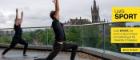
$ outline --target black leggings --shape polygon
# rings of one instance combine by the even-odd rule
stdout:
[[[23,40],[24,39],[18,38],[14,38],[14,36],[10,45],[7,49],[4,50],[2,54],[5,55],[8,51],[16,46],[16,44],[19,44],[17,43],[24,45],[23,55],[24,54],[26,54],[27,46],[28,48],[28,43]]]
[[[61,50],[66,50],[71,49],[72,50],[70,59],[73,60],[75,59],[76,54],[78,46],[77,45],[68,43],[60,44],[57,42],[55,42],[53,46],[53,50],[49,55],[47,58],[47,60],[53,60],[56,56]]]

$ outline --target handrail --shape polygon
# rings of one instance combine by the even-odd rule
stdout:
[[[77,25],[63,25],[67,27],[68,26],[86,26],[93,25],[97,25],[108,24],[112,24],[114,22],[104,22],[100,23],[93,23],[89,24]],[[22,27],[23,29],[36,28],[45,28],[49,27],[50,28],[52,26],[41,26],[37,27]],[[0,30],[12,29],[14,28],[0,28]]]
[[[21,27],[24,29],[35,28],[42,28],[51,27],[49,26],[43,26],[41,27]],[[12,29],[14,28],[0,28],[0,30]]]

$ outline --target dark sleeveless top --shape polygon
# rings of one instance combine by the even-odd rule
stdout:
[[[66,40],[65,36],[64,27],[63,29],[63,24],[58,21],[60,20],[54,20],[52,23],[52,27],[55,34],[55,41],[57,42],[61,42]]]
[[[14,30],[15,32],[14,37],[19,38],[23,37],[22,36],[22,29],[20,25],[18,26],[14,25]]]

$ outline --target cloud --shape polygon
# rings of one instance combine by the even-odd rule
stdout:
[[[23,27],[40,26],[50,26],[52,21],[49,16],[50,11],[53,10],[54,6],[52,2],[52,0],[0,0],[0,28],[7,27],[13,27],[15,16],[15,9],[18,8],[19,8],[20,12],[23,10],[24,12],[24,20],[22,25]],[[60,21],[63,22],[68,21],[70,17],[71,18],[80,17],[87,18],[91,20],[91,12],[90,14],[91,5],[93,5],[93,0],[60,0],[61,5],[60,3],[61,10],[60,15],[61,13],[61,17]],[[111,20],[111,8],[114,6],[138,6],[138,7],[140,6],[139,1],[140,3],[140,0],[96,0],[97,2],[98,7],[99,5],[100,11],[100,15],[102,20],[105,19],[109,20],[110,22]]]

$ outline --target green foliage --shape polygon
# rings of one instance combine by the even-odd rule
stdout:
[[[26,32],[22,35],[27,42],[28,40],[28,43],[32,43],[32,39],[33,33],[31,32]]]
[[[68,42],[76,43],[80,42],[81,39],[80,34],[81,31],[79,27],[68,27],[65,29],[66,39]]]
[[[98,28],[102,28],[98,25],[99,26],[93,25],[95,26],[91,25],[88,25],[90,26],[71,26],[65,27],[66,42],[69,42],[77,44],[80,46],[85,46],[97,48],[102,48],[103,43],[102,38],[102,34],[101,29]],[[55,39],[53,30],[51,29],[36,29],[38,30],[28,31],[23,32],[23,36],[22,34],[24,40],[25,40],[30,44],[35,44],[35,42],[36,42],[42,45],[52,45]],[[0,42],[3,43],[9,43],[11,38],[12,37],[5,36],[1,36],[0,38]],[[106,43],[110,42],[109,41],[108,39]],[[109,46],[108,44],[107,46]]]
[[[98,31],[97,27],[89,26],[70,26],[72,27],[68,26],[70,27],[65,27],[66,41],[68,42],[75,43],[81,46],[89,46],[96,47],[96,45],[98,41],[98,39],[99,39],[97,35],[99,34],[97,33]],[[38,42],[38,43],[47,45],[48,44],[53,44],[54,40],[55,40],[54,37],[55,36],[52,29],[48,29],[42,30],[43,29],[39,29],[34,31],[29,31],[23,32],[22,38],[23,36],[24,40],[28,41],[28,43],[33,44],[35,40],[36,41]],[[3,43],[9,43],[11,38],[12,37],[5,36],[1,36],[0,39],[1,39],[0,42]]]
[[[0,36],[0,43],[7,44],[9,44],[10,43],[12,39],[11,40],[11,36],[7,36],[3,35],[4,36]]]

